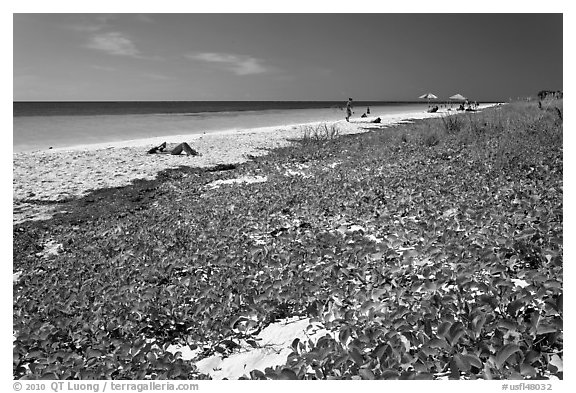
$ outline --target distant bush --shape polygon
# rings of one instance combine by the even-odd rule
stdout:
[[[301,127],[302,135],[302,141],[304,144],[313,143],[315,144],[322,143],[333,140],[340,135],[340,130],[336,124],[332,124],[328,125],[323,123],[316,125],[306,125]]]

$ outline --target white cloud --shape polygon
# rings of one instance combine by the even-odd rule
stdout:
[[[136,56],[140,53],[139,52],[132,41],[125,35],[119,32],[111,32],[107,33],[97,34],[91,37],[88,47],[94,49],[103,51],[113,55]]]
[[[195,54],[190,54],[185,56],[191,60],[197,60],[205,62],[220,64],[226,69],[233,72],[238,75],[245,75],[265,73],[269,70],[262,64],[262,60],[248,56],[220,53],[199,53]]]

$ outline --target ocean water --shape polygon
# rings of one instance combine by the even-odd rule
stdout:
[[[320,121],[333,121],[345,118],[344,102],[82,102],[78,103],[38,102],[15,102],[13,108],[13,152],[19,152],[71,146],[114,142],[163,136],[207,133],[231,130],[243,130],[260,127],[279,127],[291,124],[299,124]],[[370,106],[371,116],[387,116],[426,110],[427,104],[414,103],[360,102],[355,104],[353,117],[358,119]]]

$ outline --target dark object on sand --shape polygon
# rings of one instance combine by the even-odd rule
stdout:
[[[236,166],[232,164],[219,164],[215,166],[207,169],[206,168],[206,172],[216,172],[221,171],[232,170],[236,168]]]
[[[195,156],[200,154],[190,147],[188,143],[184,142],[179,144],[173,149],[170,151],[165,151],[166,147],[166,142],[163,142],[162,144],[147,151],[148,154],[158,154],[162,153],[165,154],[180,155],[183,151],[186,155],[190,155]]]
[[[437,107],[439,106],[433,106],[432,108],[428,109],[427,113],[428,112],[429,113],[433,113],[437,112],[439,108]]]
[[[198,152],[193,149],[185,142],[183,142],[175,147],[171,152],[172,155],[178,155],[184,152],[188,155],[190,155],[194,156],[198,155]]]
[[[164,150],[166,147],[166,142],[163,142],[162,144],[147,151],[148,154],[152,154],[164,152]]]
[[[381,119],[382,118],[378,117],[372,121],[370,122],[373,123],[381,123]]]
[[[367,117],[366,113],[363,113],[361,116],[361,118],[366,118]]]

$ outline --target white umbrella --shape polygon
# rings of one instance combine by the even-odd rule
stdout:
[[[425,99],[429,100],[428,101],[428,105],[429,105],[430,99],[435,99],[439,98],[435,95],[431,93],[427,93],[423,95],[418,98]]]
[[[461,101],[465,101],[468,99],[462,95],[458,93],[452,96],[448,98],[451,100]],[[452,101],[451,103],[451,108],[452,106]]]
[[[454,94],[451,98],[450,96],[450,108],[452,108],[452,104],[453,104],[452,100],[457,101],[465,101],[468,99],[461,94],[459,92],[458,94]]]
[[[456,94],[454,95],[450,97],[448,97],[452,100],[464,101],[468,99],[460,94]]]

